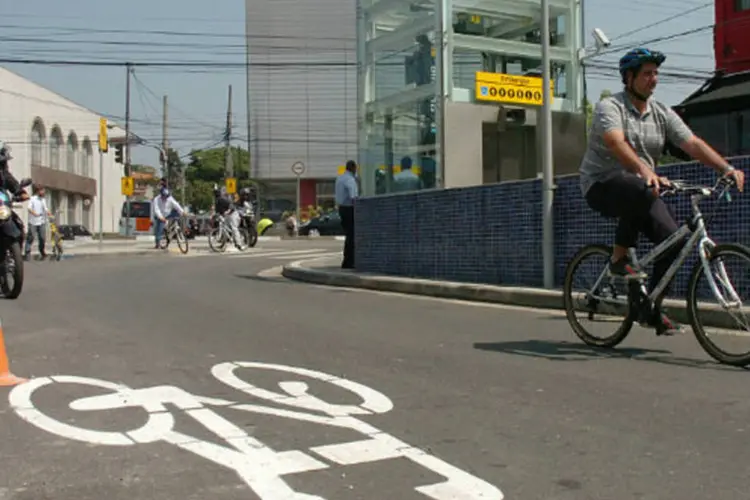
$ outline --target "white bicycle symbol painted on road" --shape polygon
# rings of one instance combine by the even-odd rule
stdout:
[[[365,436],[363,440],[312,447],[308,451],[337,465],[352,465],[397,458],[406,458],[444,477],[446,481],[415,487],[416,491],[436,500],[461,499],[503,499],[503,494],[498,488],[386,433],[353,415],[383,414],[393,409],[393,402],[382,393],[361,384],[321,372],[292,366],[254,362],[230,362],[216,365],[210,370],[216,379],[250,396],[283,406],[306,410],[302,411],[196,396],[176,386],[159,386],[137,389],[98,379],[74,376],[53,376],[34,379],[13,389],[9,396],[11,406],[20,417],[47,432],[78,441],[102,445],[123,446],[160,442],[167,442],[232,470],[262,499],[308,500],[324,498],[295,491],[281,477],[285,475],[325,469],[330,465],[301,450],[275,451],[214,411],[210,407],[226,407],[237,410],[353,430]],[[39,411],[31,400],[36,390],[54,383],[87,385],[108,390],[109,394],[80,398],[69,403],[71,409],[79,411],[96,411],[140,407],[149,414],[144,426],[125,432],[109,432],[79,428],[54,419]],[[234,372],[240,368],[251,368],[285,372],[329,383],[356,394],[363,401],[358,405],[341,405],[328,403],[309,393],[307,383],[299,381],[278,382],[281,393],[260,388],[240,379]],[[175,419],[167,406],[176,407],[224,440],[228,446],[217,445],[174,430]]]

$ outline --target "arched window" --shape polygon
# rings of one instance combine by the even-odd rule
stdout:
[[[66,171],[73,173],[80,173],[78,167],[77,161],[78,153],[78,140],[75,132],[70,132],[68,139],[67,145],[66,164]]]
[[[38,118],[34,120],[31,132],[31,166],[44,166],[44,142],[46,138],[46,132],[42,119]]]
[[[92,178],[94,177],[93,160],[93,151],[92,144],[89,138],[85,137],[83,141],[82,154],[80,155],[81,159],[81,175]]]
[[[52,130],[49,147],[50,147],[49,167],[53,169],[60,170],[61,168],[61,158],[64,141],[62,133],[59,127],[55,126]]]

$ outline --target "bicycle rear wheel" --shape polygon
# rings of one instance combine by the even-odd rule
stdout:
[[[700,260],[695,265],[688,288],[687,301],[688,318],[697,339],[701,346],[711,357],[724,364],[743,367],[750,365],[750,305],[743,304],[750,291],[750,249],[739,244],[723,244],[715,247],[708,257],[708,264],[711,276],[706,276],[706,271]]]
[[[606,267],[612,252],[611,247],[596,244],[586,246],[579,250],[567,266],[563,290],[563,298],[566,315],[571,327],[577,336],[588,345],[599,347],[614,347],[626,338],[633,326],[634,318],[629,305],[627,284],[625,280],[608,276]],[[588,281],[587,285],[578,284],[580,280]],[[590,324],[584,324],[583,318],[586,318]],[[582,313],[583,319],[578,317],[578,313]]]

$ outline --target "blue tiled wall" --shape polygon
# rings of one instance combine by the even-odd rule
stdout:
[[[383,196],[359,199],[355,208],[356,234],[356,267],[360,271],[443,280],[522,286],[543,286],[541,199],[541,180],[530,180],[474,187]],[[567,262],[582,245],[596,242],[611,244],[616,221],[602,217],[589,208],[580,192],[578,175],[557,178],[554,206],[556,285],[561,286]],[[708,229],[716,242],[738,242],[750,245],[750,196],[735,193],[731,204],[723,204]],[[698,184],[713,185],[716,179],[714,170],[692,163],[670,165],[658,169],[661,175]],[[689,200],[685,197],[674,197],[670,201],[681,224],[690,213]],[[672,294],[683,294],[693,260],[680,273]],[[750,170],[750,157],[731,160],[736,167]],[[639,248],[641,253],[651,248],[643,236]],[[711,214],[712,201],[702,203],[705,215]]]

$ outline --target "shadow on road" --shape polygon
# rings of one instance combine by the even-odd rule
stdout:
[[[670,351],[659,349],[648,349],[633,347],[623,347],[611,349],[593,347],[582,344],[565,341],[528,340],[524,341],[486,343],[474,343],[474,349],[546,359],[553,361],[571,361],[576,362],[598,360],[609,358],[620,359],[628,359],[672,365],[706,369],[736,371],[738,368],[720,364],[711,360],[701,360],[677,357],[673,356]]]

